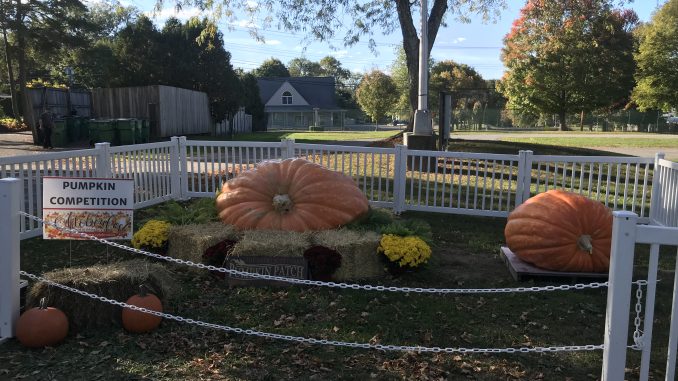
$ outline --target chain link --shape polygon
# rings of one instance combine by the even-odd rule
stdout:
[[[446,347],[406,346],[381,344],[350,342],[323,339],[309,338],[300,336],[286,335],[211,323],[147,309],[111,299],[67,286],[24,271],[20,271],[21,275],[36,281],[40,281],[52,286],[93,299],[121,307],[154,315],[165,319],[238,334],[302,343],[314,344],[389,351],[402,351],[469,354],[476,353],[533,353],[587,351],[602,350],[605,345],[580,345],[536,347],[502,348],[480,348]]]
[[[300,285],[317,286],[345,289],[391,292],[437,294],[478,294],[501,293],[546,292],[591,289],[603,288],[608,286],[608,282],[595,282],[584,284],[503,288],[434,288],[402,287],[375,285],[366,285],[346,283],[328,282],[303,279],[289,278],[263,274],[259,274],[198,263],[187,260],[178,259],[130,247],[90,235],[74,229],[67,228],[21,211],[20,214],[36,221],[79,236],[83,238],[95,241],[117,248],[165,261],[218,272],[250,279],[263,279]]]
[[[635,309],[636,315],[634,321],[635,329],[633,333],[633,337],[634,345],[630,346],[635,350],[642,350],[644,345],[643,338],[643,332],[641,329],[641,320],[642,304],[643,292],[642,288],[643,284],[637,284]],[[647,282],[644,283],[647,284]]]

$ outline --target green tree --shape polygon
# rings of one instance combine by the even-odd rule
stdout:
[[[33,75],[39,73],[48,74],[49,63],[55,60],[62,48],[76,49],[86,43],[86,35],[94,27],[87,15],[87,9],[80,0],[47,0],[41,1],[3,0],[0,9],[0,23],[3,33],[3,41],[7,74],[11,82],[10,87],[14,98],[20,98],[20,104],[24,119],[28,119],[33,128],[33,139],[37,144],[37,124],[33,123],[36,117],[29,106],[28,95],[25,87]],[[16,67],[17,77],[13,75]],[[18,97],[16,90],[17,86],[19,88]]]
[[[669,111],[674,108],[678,109],[678,0],[669,0],[654,14],[650,23],[639,28],[638,33],[640,44],[635,56],[638,66],[636,74],[637,85],[633,92],[632,97],[641,110],[652,109],[659,109],[665,111]]]
[[[257,68],[253,70],[253,75],[258,78],[271,77],[291,77],[290,73],[287,67],[279,60],[274,58],[271,58],[266,60]]]
[[[567,129],[566,114],[576,112],[587,112],[626,103],[633,84],[634,61],[632,56],[633,40],[630,30],[637,22],[637,17],[633,11],[613,10],[609,0],[528,0],[504,41],[502,60],[508,69],[499,85],[500,91],[509,99],[509,107],[533,114],[550,113],[558,115],[561,129]]]
[[[351,76],[351,72],[347,69],[343,68],[341,62],[333,56],[325,56],[318,62],[320,67],[320,72],[322,76],[329,76],[334,77],[337,84],[344,85],[349,80]]]
[[[387,112],[391,110],[392,106],[396,99],[396,87],[391,77],[382,72],[374,69],[373,71],[365,75],[360,83],[356,91],[356,96],[358,103],[366,114],[370,116],[373,122],[377,123],[385,117]]]
[[[484,102],[486,97],[485,82],[480,74],[476,70],[469,66],[464,64],[459,64],[451,60],[446,60],[435,63],[431,69],[429,91],[429,102],[430,108],[434,113],[438,113],[439,101],[438,93],[443,92],[451,93],[458,104],[452,105],[454,109],[474,109],[476,102]]]
[[[197,6],[203,9],[212,10],[214,18],[231,17],[239,10],[248,14],[252,20],[264,20],[263,27],[270,27],[274,19],[278,19],[278,24],[287,30],[306,33],[313,38],[322,41],[329,41],[336,36],[337,31],[347,31],[343,37],[344,45],[350,46],[367,37],[372,48],[377,47],[373,37],[375,32],[389,34],[399,29],[402,35],[403,43],[410,82],[409,92],[410,108],[417,108],[419,39],[412,14],[418,13],[420,5],[419,1],[401,0],[378,1],[346,0],[338,1],[316,0],[301,1],[295,0],[259,0],[254,7],[251,0],[240,0],[219,2],[198,0],[174,0],[176,4]],[[432,49],[439,30],[447,16],[457,16],[462,21],[468,21],[469,14],[480,14],[486,19],[498,16],[497,9],[505,6],[507,0],[433,0],[428,17],[428,53]],[[160,6],[164,0],[156,0]]]
[[[292,77],[312,77],[323,76],[321,66],[318,62],[314,62],[302,57],[298,57],[300,58],[295,58],[289,61],[288,65],[289,72]]]
[[[398,118],[409,118],[412,113],[412,105],[410,101],[410,78],[407,65],[405,52],[403,48],[399,47],[397,50],[396,57],[390,68],[391,76],[396,86],[397,98],[391,110],[391,113],[398,116]]]
[[[251,73],[239,73],[240,86],[242,90],[241,97],[241,105],[245,107],[246,112],[252,115],[253,123],[253,130],[258,131],[264,131],[266,128],[266,116],[264,110],[264,105],[261,100],[256,77]]]

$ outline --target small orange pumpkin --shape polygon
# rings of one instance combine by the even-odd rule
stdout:
[[[611,210],[601,203],[580,195],[560,190],[551,190],[531,198],[509,214],[505,231],[507,246],[521,259],[538,267],[556,271],[591,272],[606,272],[609,268],[612,227],[612,217]]]
[[[66,315],[59,309],[52,307],[45,307],[45,298],[41,298],[39,307],[32,308],[24,312],[18,319],[16,329],[16,337],[23,346],[34,348],[39,348],[47,346],[52,346],[64,340],[68,333],[69,324]]]
[[[122,311],[122,322],[123,326],[128,332],[137,333],[144,333],[149,332],[158,327],[162,319],[161,317],[140,311],[133,310],[126,307]],[[139,294],[132,296],[125,303],[135,306],[159,312],[163,312],[162,304],[159,298],[152,294],[148,293],[145,286],[141,284]]]
[[[319,165],[300,158],[260,163],[254,170],[245,172],[225,183],[222,188],[222,193],[216,198],[216,206],[222,223],[234,225],[237,229],[261,229],[302,231],[332,229],[350,222],[368,211],[368,200],[350,176],[326,169]]]

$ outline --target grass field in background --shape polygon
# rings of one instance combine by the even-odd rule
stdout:
[[[235,135],[233,141],[253,141],[270,142],[279,141],[283,139],[293,139],[297,142],[302,143],[308,143],[334,141],[349,141],[376,140],[387,139],[399,134],[402,131],[396,130],[387,130],[383,131],[339,131],[317,132],[271,131],[273,132],[259,132]],[[190,138],[196,140],[228,140],[226,139],[217,139],[207,136],[196,136]]]
[[[517,138],[509,137],[500,139],[503,141],[523,143],[570,147],[585,147],[589,148],[602,147],[641,148],[678,148],[678,136],[663,136],[659,138],[621,137],[593,137],[535,137]]]

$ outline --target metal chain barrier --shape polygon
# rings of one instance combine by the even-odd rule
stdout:
[[[211,323],[146,309],[73,288],[24,271],[20,271],[21,275],[92,299],[129,309],[158,316],[165,319],[238,334],[302,343],[368,349],[372,349],[388,351],[406,351],[436,353],[459,353],[463,354],[484,353],[533,353],[587,351],[602,350],[605,345],[582,345],[535,347],[501,348],[480,348],[446,347],[406,346],[339,341],[278,334]]]
[[[608,282],[595,282],[584,284],[549,286],[519,287],[509,288],[467,288],[463,289],[457,288],[436,288],[402,287],[329,282],[291,278],[254,273],[219,267],[161,255],[134,248],[93,236],[74,229],[67,228],[21,211],[19,213],[24,216],[39,222],[87,239],[99,242],[113,247],[169,262],[252,279],[263,279],[301,285],[317,286],[346,289],[373,291],[380,291],[410,293],[441,294],[478,294],[501,293],[544,292],[593,289],[608,287]]]
[[[635,329],[633,333],[633,338],[634,344],[630,347],[635,350],[642,350],[644,345],[643,340],[643,332],[640,327],[641,327],[641,319],[642,305],[641,303],[643,295],[642,284],[638,283],[637,285],[636,296],[637,302],[636,300],[635,309],[636,315],[634,321]],[[647,284],[647,282],[644,283]]]

